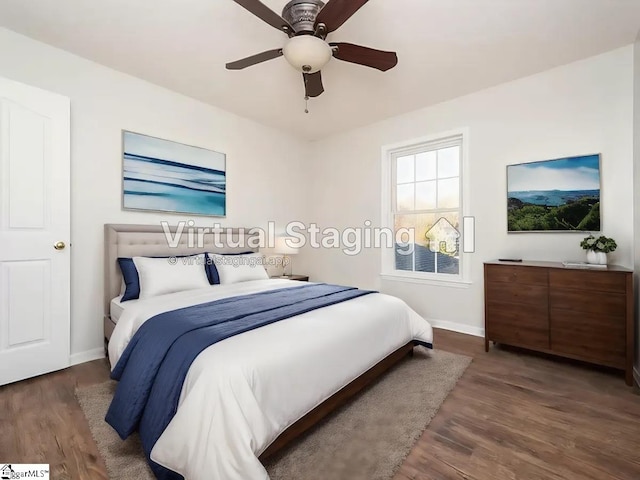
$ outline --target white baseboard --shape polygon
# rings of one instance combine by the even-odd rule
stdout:
[[[484,328],[449,321],[433,319],[429,318],[428,320],[432,327],[447,330],[479,337],[485,337]]]
[[[105,357],[105,352],[103,347],[77,353],[70,356],[70,364],[71,366],[95,360],[100,359]]]
[[[640,388],[640,373],[636,367],[634,367],[633,370],[633,375],[635,382],[636,387]]]

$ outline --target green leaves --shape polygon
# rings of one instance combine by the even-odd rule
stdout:
[[[614,239],[604,236],[597,237],[590,235],[582,240],[580,244],[581,247],[586,250],[592,250],[598,252],[610,253],[617,249],[617,244]]]
[[[579,200],[570,202],[560,206],[543,206],[526,203],[514,198],[508,198],[508,231],[571,231],[575,230],[588,231],[600,230],[599,200],[595,197],[586,197]]]

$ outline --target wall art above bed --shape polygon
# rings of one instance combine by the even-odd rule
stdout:
[[[507,215],[509,232],[562,231],[601,231],[600,204],[600,154],[594,154],[507,166]]]
[[[123,209],[130,210],[158,211],[216,216],[226,216],[226,154],[123,130],[122,140],[123,148]]]

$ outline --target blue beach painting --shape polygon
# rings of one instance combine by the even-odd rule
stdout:
[[[537,231],[600,231],[600,155],[581,156],[507,166],[508,202],[508,232]]]
[[[226,156],[222,153],[131,132],[123,131],[123,208],[128,209],[172,212],[216,216],[226,216]]]

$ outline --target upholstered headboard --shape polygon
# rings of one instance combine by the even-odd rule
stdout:
[[[253,244],[248,241],[259,234],[252,235],[248,233],[252,229],[224,229],[220,234],[206,233],[203,237],[202,246],[198,246],[197,235],[190,240],[186,228],[181,236],[177,247],[171,248],[168,243],[162,225],[105,224],[104,229],[105,236],[104,299],[105,314],[109,314],[110,303],[112,299],[120,295],[122,283],[122,276],[117,261],[118,257],[149,256],[167,256],[195,254],[206,252],[221,253],[240,253],[258,250],[246,246]],[[178,227],[171,226],[170,230],[174,235]],[[244,241],[239,243],[241,234]],[[194,245],[189,247],[190,242]]]

